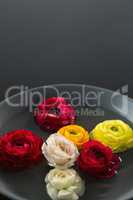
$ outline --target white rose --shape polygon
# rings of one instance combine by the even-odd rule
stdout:
[[[55,134],[50,135],[49,137],[43,145],[42,148],[42,152],[49,163],[49,165],[57,168],[64,169],[68,168],[74,165],[75,162],[79,154],[77,147],[70,141],[68,140],[63,136],[55,133]]]
[[[85,190],[85,186],[84,182],[79,176],[76,171],[72,169],[67,169],[65,170],[57,169],[58,168],[51,170],[48,174],[45,179],[45,181],[47,185],[47,190],[48,194],[51,198],[53,200],[78,200],[80,196],[82,196],[83,195]]]

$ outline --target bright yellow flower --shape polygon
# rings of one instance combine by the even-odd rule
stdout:
[[[76,125],[69,125],[65,126],[60,129],[59,129],[58,133],[62,135],[68,139],[69,140],[73,142],[78,148],[79,149],[81,149],[83,144],[87,142],[89,139],[89,135],[88,131],[83,128],[83,127]]]
[[[97,140],[110,147],[115,153],[122,152],[130,148],[133,148],[133,131],[131,127],[124,122],[120,120],[107,120],[105,121],[100,123],[92,130],[91,135],[91,139]]]

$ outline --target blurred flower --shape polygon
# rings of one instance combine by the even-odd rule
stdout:
[[[78,200],[80,196],[82,196],[83,195],[85,190],[85,186],[83,181],[79,176],[75,170],[71,169],[62,170],[58,169],[54,169],[50,171],[46,177],[45,182],[46,180],[47,187],[47,191],[49,195],[52,199],[53,200]]]
[[[113,177],[116,173],[116,171],[120,166],[120,159],[117,155],[113,154],[111,149],[108,147],[97,141],[90,141],[85,144],[84,144],[77,161],[77,163],[79,167],[83,172],[87,172],[89,174],[98,178],[109,178]]]
[[[16,170],[26,168],[31,166],[41,161],[42,157],[41,147],[43,143],[43,142],[42,138],[37,135],[35,135],[32,131],[26,130],[16,130],[7,133],[0,137],[0,166],[12,170]]]
[[[76,112],[74,109],[64,98],[60,97],[53,97],[45,100],[40,104],[39,104],[37,108],[34,112],[36,123],[44,130],[51,132],[57,131],[60,128],[66,125],[75,123],[76,117]]]
[[[64,137],[60,135],[55,133],[55,134],[50,135],[46,141],[43,145],[42,148],[42,152],[47,160],[48,160],[50,166],[51,166],[63,169],[65,168],[69,168],[69,167],[73,166],[79,154],[78,151],[77,147],[70,141],[68,140]]]
[[[86,143],[89,139],[89,135],[88,131],[83,128],[83,127],[76,125],[67,125],[69,126],[65,126],[60,129],[59,129],[58,133],[62,135],[74,143],[78,148],[79,149],[81,149],[84,143]]]

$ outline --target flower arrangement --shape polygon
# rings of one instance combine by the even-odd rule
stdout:
[[[16,130],[6,133],[0,137],[0,167],[13,171],[25,169],[41,162],[44,156],[49,166],[53,167],[46,176],[45,180],[47,192],[52,200],[77,200],[85,193],[85,183],[81,177],[80,177],[75,169],[71,169],[76,165],[76,168],[88,176],[92,176],[99,179],[109,179],[116,175],[121,165],[121,159],[117,153],[127,150],[133,147],[133,129],[127,124],[120,120],[108,120],[101,122],[95,126],[93,130],[89,131],[83,127],[76,124],[76,112],[72,106],[62,97],[54,97],[47,99],[37,106],[38,112],[34,113],[36,123],[44,130],[52,133],[46,140],[29,130]]]

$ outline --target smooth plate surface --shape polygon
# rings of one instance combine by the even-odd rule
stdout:
[[[87,115],[83,114],[78,116],[77,124],[83,125],[85,127],[90,131],[97,123],[106,119],[121,119],[128,123],[132,126],[133,119],[132,115],[133,111],[133,103],[131,99],[127,99],[122,96],[118,94],[115,94],[108,90],[91,86],[77,85],[56,85],[52,87],[57,89],[61,92],[69,91],[73,96],[77,94],[73,91],[78,91],[83,97],[89,92],[94,92],[97,94],[102,93],[100,104],[95,101],[96,105],[93,109],[100,114],[95,114],[92,110],[91,106],[84,105],[80,107],[76,107],[79,112],[84,108],[91,110],[91,113]],[[12,200],[50,200],[46,192],[44,179],[46,174],[51,169],[46,165],[48,163],[44,162],[39,165],[30,169],[20,172],[15,173],[5,172],[0,169],[0,193]],[[82,175],[86,182],[86,192],[84,196],[79,200],[124,200],[129,199],[133,197],[133,150],[120,154],[123,161],[122,166],[117,176],[110,180],[98,180]],[[5,100],[0,105],[0,132],[1,136],[4,132],[14,129],[18,129],[23,128],[31,130],[47,139],[49,134],[43,131],[35,124],[33,116],[31,112],[29,112],[29,106],[10,107]],[[54,90],[48,86],[34,89],[27,92],[30,100],[31,95],[34,103],[35,102],[37,103],[38,99],[37,95],[32,95],[34,91],[40,91],[44,96],[44,89],[46,89],[46,97],[50,97],[55,96],[55,90]],[[18,103],[21,97],[27,96],[25,92],[14,96],[9,99],[14,103]],[[94,103],[95,99],[91,99],[91,105]],[[98,116],[91,116],[96,115]]]

